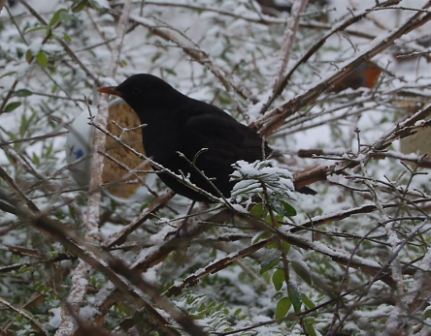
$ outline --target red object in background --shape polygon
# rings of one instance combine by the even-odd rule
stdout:
[[[369,61],[361,64],[357,67],[349,74],[337,82],[331,87],[330,92],[339,92],[344,90],[348,88],[357,89],[361,87],[371,88],[375,87],[382,72],[382,69],[374,63]]]

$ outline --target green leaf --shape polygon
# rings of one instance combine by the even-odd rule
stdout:
[[[232,104],[232,98],[228,95],[221,91],[218,95],[218,101],[219,101],[221,105],[228,106],[226,105]]]
[[[76,221],[79,217],[77,211],[75,207],[70,205],[67,205],[70,217]]]
[[[118,64],[119,64],[120,67],[126,67],[128,65],[128,61],[125,59],[121,59],[123,60],[120,60]]]
[[[267,232],[262,232],[253,237],[252,242],[255,243],[260,241],[263,240],[267,239],[271,237],[271,234]],[[267,244],[266,247],[271,248],[270,244]]]
[[[294,308],[295,313],[299,313],[301,308],[301,305],[302,303],[300,294],[297,288],[293,283],[289,282],[287,285],[288,294]]]
[[[44,25],[38,25],[36,26],[35,26],[25,30],[25,34],[33,32],[42,31],[46,29],[46,26]]]
[[[302,293],[301,292],[301,297],[302,301],[307,308],[310,309],[314,309],[315,307],[315,305],[310,298],[306,295]]]
[[[284,224],[284,216],[281,214],[276,214],[275,216],[275,220],[277,224],[278,225],[280,226]]]
[[[275,312],[275,319],[279,322],[286,316],[288,311],[289,311],[291,304],[290,298],[284,297],[278,301]]]
[[[156,52],[154,56],[152,56],[152,58],[150,60],[151,63],[153,63],[159,59],[162,55],[162,53],[160,52]]]
[[[279,258],[278,256],[274,256],[274,257],[267,259],[262,262],[261,267],[260,273],[262,274],[269,270],[274,268],[279,262]]]
[[[36,56],[36,60],[39,65],[43,68],[47,67],[48,63],[48,57],[46,53],[44,51],[40,50]]]
[[[29,96],[33,94],[32,91],[31,91],[27,89],[19,89],[21,90],[16,90],[14,93],[15,96],[20,97],[25,97]]]
[[[95,9],[104,10],[109,9],[109,3],[103,1],[97,0],[88,0],[91,7]]]
[[[285,216],[292,217],[297,215],[296,209],[290,204],[286,202],[283,202],[283,213]]]
[[[32,161],[35,165],[39,166],[41,162],[39,156],[35,153],[33,153],[32,157]]]
[[[169,74],[174,75],[176,75],[176,73],[174,69],[165,67],[165,68],[162,69]]]
[[[250,211],[252,215],[253,215],[259,218],[263,218],[266,214],[267,213],[267,209],[264,207],[262,203],[257,203],[252,207]]]
[[[52,156],[54,152],[54,148],[52,143],[48,143],[44,149],[44,151],[43,156],[46,157]]]
[[[64,33],[63,36],[64,41],[68,43],[70,43],[72,40],[71,36],[66,33]]]
[[[72,6],[72,10],[73,12],[77,12],[81,11],[87,7],[89,7],[89,3],[88,0],[83,0],[78,2],[77,2]]]
[[[25,136],[26,134],[26,133],[33,124],[36,117],[36,113],[33,111],[29,118],[26,114],[22,114],[20,124],[19,130],[19,134],[21,138]]]
[[[54,27],[59,24],[67,13],[67,10],[64,8],[60,8],[53,14],[48,24],[49,29],[53,28]]]
[[[11,112],[17,108],[21,105],[21,102],[16,101],[14,102],[8,103],[5,107],[3,111],[4,112],[6,113]]]
[[[272,279],[274,286],[277,291],[281,289],[285,280],[285,275],[284,270],[279,268],[273,274]]]
[[[268,213],[265,217],[264,219],[265,221],[268,225],[272,225],[273,223],[273,221],[271,215]]]
[[[286,255],[289,251],[291,246],[288,242],[284,241],[281,241],[279,246],[280,250],[284,252]]]
[[[291,263],[290,263],[293,269],[296,273],[298,275],[308,284],[312,284],[312,278],[310,274],[308,269],[305,268],[304,264],[294,260],[292,260]]]
[[[65,219],[65,215],[63,211],[60,209],[58,209],[54,212],[56,213],[54,214],[57,219],[61,220]]]
[[[303,319],[303,323],[305,331],[308,336],[317,336],[317,333],[314,327],[314,319],[310,317],[307,317]]]
[[[27,62],[27,63],[31,63],[32,62],[34,57],[32,51],[29,49],[28,49],[25,54],[25,58]]]

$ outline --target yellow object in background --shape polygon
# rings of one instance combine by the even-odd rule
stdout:
[[[150,168],[150,164],[129,150],[120,143],[111,137],[106,136],[105,153],[113,157],[116,161],[105,158],[102,178],[108,192],[117,197],[124,198],[129,198],[133,196],[145,180],[147,172]],[[133,109],[123,101],[119,100],[114,104],[110,104],[107,126],[108,131],[114,135],[119,136],[122,141],[140,153],[144,153],[144,151],[141,122]],[[140,171],[129,175],[130,169],[136,169]]]
[[[419,130],[416,133],[404,138],[400,140],[400,151],[406,154],[410,153],[425,154],[431,159],[431,127],[426,127]]]
[[[400,139],[400,151],[405,154],[414,153],[420,154],[424,155],[425,154],[431,159],[431,128],[429,127],[419,128],[414,134]],[[424,106],[429,100],[424,97],[420,96],[414,96],[408,95],[401,98],[395,102],[396,106],[400,107],[406,115],[412,114],[416,112]]]
[[[147,176],[147,172],[150,168],[150,164],[132,152],[119,142],[111,137],[107,135],[105,147],[104,167],[102,175],[104,189],[109,195],[122,200],[132,199],[143,184]],[[66,156],[72,176],[79,185],[83,187],[87,187],[90,179],[90,161],[89,156],[94,128],[89,125],[88,113],[85,112],[76,118],[70,128],[66,143]],[[119,137],[123,143],[133,148],[140,153],[144,153],[141,122],[134,110],[121,99],[118,99],[109,104],[109,108],[107,126],[107,130],[114,135]],[[130,172],[135,169],[133,173]]]

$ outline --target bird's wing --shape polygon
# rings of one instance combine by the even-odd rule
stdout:
[[[184,128],[185,132],[183,139],[185,140],[185,148],[190,149],[185,154],[190,157],[203,148],[208,148],[207,155],[202,155],[215,163],[220,160],[224,161],[224,164],[230,164],[239,160],[244,160],[250,162],[263,159],[264,155],[263,146],[263,142],[259,135],[253,130],[242,124],[220,110],[220,113],[211,113],[196,114],[188,118]]]

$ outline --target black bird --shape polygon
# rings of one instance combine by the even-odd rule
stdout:
[[[229,197],[234,184],[229,179],[233,169],[232,164],[239,160],[250,162],[264,159],[271,151],[256,131],[238,122],[228,114],[216,106],[187,97],[159,78],[149,74],[138,74],[130,77],[116,87],[103,87],[98,89],[99,92],[119,96],[127,102],[139,116],[142,124],[146,124],[143,134],[143,141],[146,155],[165,167],[176,173],[188,176],[193,184],[217,197],[222,193],[225,197]],[[165,184],[178,193],[196,201],[208,201],[208,197],[186,186],[173,176],[165,172],[159,172],[159,176]],[[178,153],[181,153],[209,178],[215,186],[217,190],[183,157]]]

